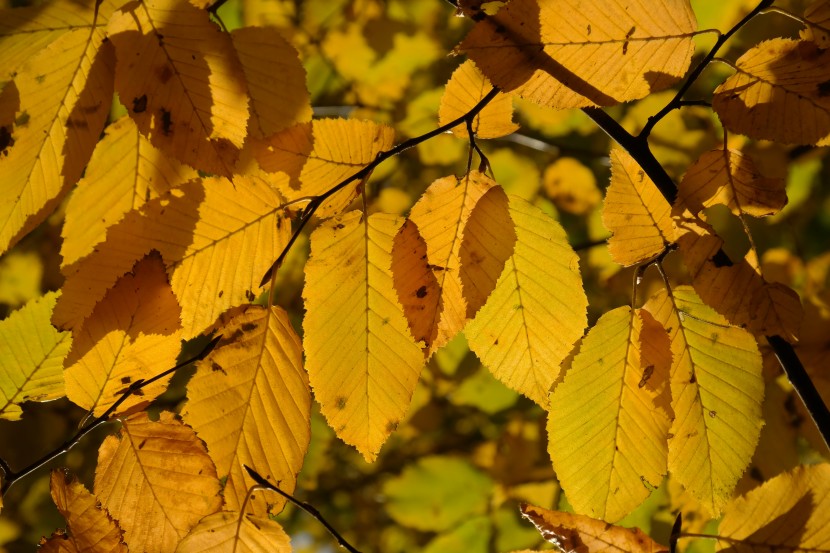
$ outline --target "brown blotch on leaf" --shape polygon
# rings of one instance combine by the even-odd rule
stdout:
[[[145,439],[141,441],[137,447],[138,449],[142,449],[146,444],[147,439]]]
[[[223,374],[227,375],[227,373],[221,365],[220,365],[214,361],[214,362],[211,363],[211,370],[215,372],[218,371],[223,373]]]
[[[164,64],[166,65],[161,66],[157,72],[158,78],[162,84],[166,84],[173,76],[173,72],[168,65]]]
[[[245,332],[249,332],[256,329],[258,324],[250,322],[246,322],[248,323],[243,323],[241,326],[242,331]]]
[[[172,122],[171,113],[167,110],[161,107],[161,127],[162,131],[165,136],[169,136],[172,131]]]
[[[250,290],[246,290],[245,294],[248,301],[252,302],[256,299],[256,295]]]
[[[336,399],[335,404],[337,408],[341,410],[345,408],[347,403],[346,398],[342,396],[338,396]]]
[[[650,365],[644,368],[643,375],[638,385],[639,388],[643,388],[651,377],[654,371],[654,365]]]
[[[225,291],[221,290],[218,293],[218,298],[221,298],[223,296],[224,292]]]
[[[132,103],[133,105],[133,113],[141,113],[146,111],[147,105],[147,98],[146,94],[139,97],[133,99]]]
[[[628,48],[629,44],[629,41],[636,29],[636,27],[632,26],[632,27],[626,34],[622,49],[622,54],[626,56]]]
[[[422,286],[417,290],[415,295],[419,298],[424,298],[427,294],[427,290],[426,286]]]
[[[398,421],[389,421],[386,426],[386,431],[389,433],[395,431],[399,423]]]
[[[709,416],[712,418],[716,418],[717,414],[716,411],[712,410],[709,411]]]
[[[129,384],[131,381],[131,377],[127,376],[120,378],[120,382],[123,384]]]

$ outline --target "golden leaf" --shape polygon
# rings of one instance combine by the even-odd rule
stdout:
[[[80,553],[75,544],[63,530],[56,530],[49,539],[42,537],[38,545],[37,551],[40,553]]]
[[[135,261],[154,249],[160,252],[167,268],[173,290],[182,308],[183,339],[192,338],[213,323],[221,313],[232,307],[253,301],[261,278],[290,237],[290,225],[284,223],[278,211],[283,200],[271,186],[258,178],[237,176],[233,183],[221,177],[191,181],[146,204],[141,210],[128,213],[120,222],[108,229],[107,238],[93,253],[63,270],[67,278],[52,322],[62,328],[74,328],[91,312],[95,304],[122,274],[130,270]]]
[[[0,322],[0,366],[4,367],[0,373],[0,419],[18,420],[22,413],[19,404],[28,401],[46,401],[59,398],[64,396],[63,362],[71,347],[71,333],[57,331],[49,321],[59,293],[52,292],[30,302]]]
[[[263,552],[292,553],[290,538],[276,521],[263,517],[254,517],[237,512],[222,511],[208,516],[201,520],[180,543],[175,553],[258,553]]]
[[[603,224],[614,234],[609,240],[609,251],[614,261],[626,266],[632,265],[649,259],[662,252],[673,240],[674,233],[671,218],[671,208],[655,185],[630,155],[621,149],[612,149],[611,154],[611,165],[612,171],[611,184],[607,190],[602,215]]]
[[[581,515],[547,510],[542,508],[524,504],[520,507],[522,516],[534,524],[545,540],[567,551],[579,551],[579,553],[605,553],[609,552],[630,553],[665,553],[667,548],[656,542],[638,528],[627,528],[610,525],[605,522]]]
[[[513,254],[507,261],[495,288],[485,304],[464,331],[472,350],[500,381],[546,408],[549,403],[549,388],[558,377],[561,363],[570,351],[575,341],[582,336],[587,320],[586,310],[587,302],[578,268],[578,258],[569,245],[564,231],[558,223],[525,200],[510,196],[509,211],[517,238]]]
[[[569,213],[580,215],[585,215],[598,206],[602,200],[602,194],[598,188],[594,174],[591,170],[576,159],[568,157],[561,157],[546,168],[543,177],[543,185],[546,193],[555,203],[558,208]]]
[[[603,315],[585,337],[564,379],[551,396],[548,422],[549,450],[558,479],[576,511],[610,522],[616,522],[642,503],[661,482],[666,473],[667,451],[667,436],[670,424],[670,413],[660,404],[652,386],[645,386],[646,382],[668,377],[671,357],[668,340],[664,340],[665,354],[661,356],[664,366],[647,365],[641,354],[641,331],[645,317],[651,317],[628,307],[619,307]]]
[[[438,111],[439,125],[444,125],[466,114],[486,96],[492,88],[490,82],[469,59],[456,69],[448,82]],[[508,135],[518,130],[519,126],[512,121],[513,113],[512,98],[500,92],[473,120],[471,127],[476,137],[484,139],[497,138]],[[452,133],[461,138],[467,138],[468,134],[466,126],[462,124],[452,129]]]
[[[670,86],[686,73],[694,48],[692,37],[697,28],[694,15],[688,0],[664,0],[646,3],[635,3],[618,0],[607,2],[597,0],[544,2],[537,0],[512,0],[494,16],[482,18],[456,49],[467,54],[494,85],[540,104],[562,109],[592,106],[607,106],[641,98]]]
[[[248,465],[266,478],[278,482],[281,489],[291,494],[308,447],[310,436],[310,410],[311,400],[308,379],[302,367],[302,351],[299,337],[295,333],[285,311],[275,306],[270,310],[256,306],[247,306],[223,316],[216,328],[224,337],[207,358],[198,364],[196,373],[188,385],[188,400],[182,413],[184,419],[206,443],[219,475],[227,480],[224,489],[224,508],[236,511],[242,510],[248,490],[254,483],[242,466]],[[280,511],[286,500],[272,492],[258,491],[248,504],[246,512],[262,516]]]
[[[752,160],[738,151],[722,148],[704,153],[688,170],[678,188],[678,201],[695,215],[707,207],[719,204],[726,205],[732,213],[738,216],[745,214],[757,217],[762,217],[779,212],[787,203],[787,199],[784,180],[779,178],[768,178],[761,175]]]
[[[15,308],[35,299],[41,295],[41,286],[44,274],[44,263],[37,251],[12,250],[0,258],[0,304],[5,304],[11,308]]]
[[[765,386],[761,372],[761,357],[754,338],[746,330],[730,326],[726,320],[701,301],[689,286],[679,286],[669,295],[663,290],[650,298],[645,307],[668,330],[673,357],[671,373],[671,396],[675,418],[670,429],[668,467],[673,477],[698,499],[711,516],[717,516],[731,496],[738,480],[748,465],[755,449],[763,422],[761,408]]]
[[[210,20],[208,13],[195,7],[186,0],[139,0],[126,4],[111,17],[107,34],[114,45],[117,59],[114,87],[143,135],[147,136],[153,145],[193,167],[206,172],[230,177],[247,134],[248,98],[243,72],[235,55],[231,38]]]
[[[107,437],[100,447],[95,477],[94,490],[103,505],[118,522],[124,531],[125,540],[130,550],[151,553],[166,553],[174,550],[183,537],[204,517],[218,511],[221,506],[220,484],[215,468],[202,443],[191,428],[176,419],[172,413],[162,412],[157,422],[151,421],[143,411],[123,420],[120,435]]]
[[[718,550],[756,552],[784,550],[796,553],[830,551],[830,465],[823,463],[810,466],[801,466],[767,481],[763,485],[736,499],[726,507],[724,516],[718,528]]]
[[[355,446],[367,461],[373,461],[385,440],[402,419],[408,407],[424,361],[422,352],[411,336],[401,307],[397,300],[390,267],[393,240],[403,223],[403,219],[379,213],[365,218],[358,212],[351,212],[322,224],[311,236],[311,255],[306,266],[306,281],[303,291],[306,313],[303,323],[307,368],[315,396],[329,424],[343,441]]]
[[[85,488],[83,484],[63,471],[57,469],[52,471],[50,481],[51,495],[58,509],[66,520],[70,531],[69,539],[80,553],[127,553],[128,549],[123,540],[123,531],[104,508],[102,508],[97,498]]]
[[[830,71],[830,50],[824,50],[812,42],[778,38],[762,43],[748,50],[736,61],[737,73],[728,79],[715,90],[712,105],[724,126],[730,131],[746,135],[751,138],[770,140],[787,144],[815,144],[830,137],[830,99],[827,82]]]
[[[806,40],[813,41],[821,47],[826,49],[830,44],[830,2],[827,0],[816,0],[805,10],[804,15],[807,25],[801,34],[802,38]]]
[[[99,416],[118,400],[132,382],[141,379],[147,379],[173,366],[181,348],[180,339],[181,329],[180,308],[169,284],[162,260],[156,252],[137,262],[132,272],[121,277],[78,328],[74,329],[72,349],[65,361],[66,394],[71,401]],[[151,400],[166,390],[167,382],[162,380],[142,388],[140,394],[132,394],[119,408],[119,413]]]
[[[0,252],[5,251],[46,218],[70,188],[80,177],[103,127],[112,99],[112,68],[114,61],[111,46],[103,42],[104,32],[96,28],[81,28],[64,33],[47,48],[20,67],[13,84],[5,85],[3,96],[9,86],[14,86],[20,99],[20,109],[12,134],[13,143],[5,156],[0,157],[0,179],[4,184],[0,190]]]
[[[131,118],[124,117],[108,127],[105,136],[94,151],[85,175],[70,198],[66,208],[66,217],[62,230],[63,242],[61,248],[62,266],[67,267],[92,252],[95,245],[104,241],[107,228],[121,220],[129,211],[141,208],[145,203],[165,193],[170,189],[198,176],[196,171],[179,163],[173,158],[156,148],[140,133]]]

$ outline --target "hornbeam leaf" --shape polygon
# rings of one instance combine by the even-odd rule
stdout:
[[[607,106],[644,97],[653,92],[667,88],[683,76],[688,68],[694,48],[692,37],[696,29],[696,21],[688,0],[662,0],[645,3],[620,0],[609,1],[593,0],[513,0],[495,14],[479,21],[457,49],[467,54],[494,85],[540,104],[562,109],[592,106]]]
[[[165,553],[173,550],[189,531],[204,517],[218,511],[221,507],[220,485],[215,468],[202,443],[191,428],[175,418],[172,413],[162,412],[157,422],[152,421],[142,411],[122,421],[122,428],[118,436],[108,436],[100,447],[95,477],[94,492],[111,515],[119,522],[130,550],[151,553]]]
[[[650,340],[651,346],[660,345],[666,350],[650,357],[660,364],[656,366],[641,354],[641,330],[649,325],[659,327],[648,313],[621,307],[604,314],[587,334],[563,381],[552,394],[548,420],[549,450],[559,480],[575,510],[609,522],[616,522],[632,511],[659,485],[666,473],[668,432],[670,424],[670,412],[655,391],[656,380],[668,381],[671,358],[669,340]]]
[[[279,523],[265,517],[254,517],[237,512],[222,511],[208,516],[201,520],[180,543],[175,551],[179,553],[291,553],[292,549],[290,537],[286,534]]]
[[[490,92],[492,86],[489,81],[476,67],[472,61],[468,60],[455,70],[447,84],[438,112],[440,125],[444,125],[467,113]],[[476,137],[484,139],[502,137],[517,131],[520,127],[512,121],[513,113],[512,98],[500,92],[473,120],[471,127]],[[468,131],[463,123],[452,129],[453,134],[462,138],[467,138]]]
[[[826,49],[830,44],[830,2],[827,0],[816,0],[805,10],[804,15],[807,25],[801,34],[802,38],[815,42],[821,47]]]
[[[764,392],[760,353],[752,335],[743,329],[730,326],[726,320],[701,301],[689,286],[679,286],[669,295],[663,290],[650,298],[645,307],[669,332],[673,357],[671,373],[671,397],[675,417],[670,430],[668,464],[672,476],[697,498],[711,515],[717,516],[731,496],[740,476],[748,466],[755,449],[763,422],[761,408]]]
[[[549,404],[549,390],[559,374],[561,364],[587,325],[587,302],[578,268],[578,258],[568,243],[564,230],[557,222],[521,198],[509,196],[509,214],[515,227],[516,243],[512,256],[507,260],[495,288],[485,304],[464,331],[471,348],[498,379],[506,385],[545,407]]]
[[[351,212],[322,224],[311,236],[311,255],[306,265],[306,280],[303,292],[306,310],[303,325],[307,367],[311,384],[324,416],[341,439],[357,448],[367,461],[373,461],[384,441],[402,419],[408,407],[424,361],[422,352],[411,336],[401,307],[395,293],[391,271],[391,251],[394,238],[403,223],[403,219],[379,213],[365,218],[358,212]]]
[[[206,443],[219,475],[227,480],[224,489],[224,508],[237,511],[242,509],[249,489],[254,483],[242,465],[247,465],[270,480],[278,482],[281,490],[292,492],[310,440],[310,411],[311,401],[308,378],[302,367],[302,351],[299,337],[295,333],[284,310],[274,307],[269,310],[258,306],[247,306],[223,316],[216,328],[224,337],[207,358],[198,364],[196,373],[188,385],[188,400],[182,413],[184,419]],[[286,500],[272,492],[258,491],[248,502],[244,512],[263,516],[280,511]]]

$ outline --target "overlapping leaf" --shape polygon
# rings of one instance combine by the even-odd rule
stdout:
[[[62,230],[63,242],[61,247],[62,263],[64,267],[71,265],[92,251],[95,245],[104,241],[107,228],[121,220],[129,211],[141,208],[145,203],[160,196],[172,188],[197,177],[196,171],[179,163],[173,158],[156,148],[140,133],[131,118],[124,117],[108,127],[105,136],[95,149],[84,177],[72,195],[66,207],[66,217]]]
[[[822,49],[813,42],[778,38],[761,43],[750,49],[736,61],[737,73],[728,79],[716,89],[712,104],[722,123],[728,130],[757,139],[772,140],[788,144],[815,144],[830,138],[830,96],[827,89],[827,76],[830,72],[830,50]]]
[[[578,267],[578,258],[569,245],[564,231],[559,224],[529,203],[515,196],[510,196],[509,215],[515,225],[516,242],[513,254],[507,261],[495,288],[480,311],[464,330],[471,349],[503,383],[543,406],[548,406],[550,387],[559,375],[560,365],[582,333],[587,323],[586,309],[587,304]]]
[[[482,18],[457,49],[466,53],[495,85],[508,92],[513,92],[540,104],[563,109],[598,105],[607,106],[644,97],[651,93],[668,87],[686,73],[694,48],[692,36],[696,29],[694,14],[688,0],[662,0],[658,2],[636,3],[619,0],[604,2],[597,0],[542,2],[538,0],[514,0],[492,16]]]
[[[119,436],[108,436],[100,447],[95,477],[94,491],[103,505],[124,530],[124,536],[130,550],[157,553],[173,551],[186,534],[204,517],[218,511],[222,503],[216,470],[202,443],[192,429],[178,420],[170,412],[163,412],[155,423],[144,413],[139,413],[124,420]]]
[[[136,264],[132,272],[121,277],[78,328],[73,331],[72,349],[65,361],[66,394],[71,401],[98,416],[108,409],[124,392],[131,382],[141,379],[147,379],[173,366],[181,348],[180,339],[181,329],[180,308],[169,284],[162,260],[157,254],[151,254]],[[121,411],[153,399],[166,389],[166,381],[159,381],[142,388],[142,394],[132,394],[120,407]]]
[[[311,399],[307,376],[302,367],[302,351],[299,337],[295,333],[285,311],[275,307],[270,310],[256,306],[247,306],[222,318],[217,326],[223,337],[216,349],[198,365],[196,373],[188,385],[188,401],[182,414],[185,420],[206,443],[219,475],[227,480],[224,488],[225,508],[234,511],[242,510],[248,490],[254,483],[243,468],[245,464],[270,480],[279,482],[280,488],[291,494],[308,446],[310,437],[310,411]],[[261,516],[281,510],[286,500],[270,492],[258,491],[255,500],[249,500],[245,512]]]
[[[655,185],[630,155],[621,149],[613,149],[611,153],[612,174],[611,183],[607,191],[602,213],[603,223],[614,234],[609,240],[609,250],[613,259],[618,263],[628,266],[644,261],[662,252],[666,246],[672,242],[674,233],[672,226],[670,206]]]
[[[564,379],[552,395],[548,421],[549,449],[559,481],[576,511],[610,522],[621,519],[639,505],[662,480],[666,472],[668,433],[671,415],[667,399],[656,392],[668,382],[671,357],[669,341],[659,324],[647,312],[621,307],[605,313],[586,336]],[[644,356],[641,342],[650,343],[652,356]]]
[[[206,517],[199,522],[176,548],[176,553],[292,553],[290,538],[276,521],[262,517],[254,517],[236,512],[222,511]]]
[[[49,321],[59,293],[51,293],[32,301],[0,322],[0,391],[0,419],[18,420],[22,413],[20,404],[26,401],[46,401],[64,396],[63,362],[71,347],[71,333],[57,331]]]
[[[673,288],[671,296],[663,290],[651,298],[645,306],[669,332],[673,357],[671,373],[671,398],[675,417],[670,430],[668,466],[672,476],[697,498],[710,514],[716,516],[731,496],[738,480],[750,462],[763,424],[761,409],[764,391],[760,355],[754,337],[743,329],[730,326],[726,320],[701,301],[688,286]]]
[[[814,42],[824,49],[830,46],[830,3],[826,0],[816,0],[804,11],[804,18],[807,22],[807,26],[802,32],[803,38]]]
[[[378,213],[363,220],[360,212],[352,212],[325,223],[311,235],[311,256],[306,266],[306,280],[303,292],[306,310],[303,326],[307,366],[311,383],[322,412],[339,437],[356,448],[368,460],[373,460],[383,443],[400,421],[407,409],[424,361],[422,352],[411,336],[393,286],[391,268],[391,251],[394,238],[403,223],[402,219]]]
[[[114,45],[117,58],[115,78],[115,88],[141,132],[157,147],[191,166],[206,172],[231,177],[247,133],[248,97],[244,76],[229,36],[210,20],[208,13],[185,0],[140,0],[125,5],[112,16],[108,28],[109,38]]]
[[[191,338],[212,324],[227,309],[253,300],[262,275],[277,256],[290,236],[290,229],[277,211],[282,202],[281,196],[266,182],[254,177],[237,177],[233,182],[218,178],[191,181],[146,204],[141,210],[131,212],[107,231],[107,238],[93,253],[63,270],[67,277],[61,300],[56,307],[52,322],[63,328],[76,327],[121,275],[130,270],[135,261],[154,249],[162,254],[175,295],[182,307],[183,339]]]
[[[476,67],[472,60],[467,60],[455,71],[449,80],[438,111],[439,125],[444,125],[464,115],[480,102],[492,89],[490,82]],[[519,127],[512,120],[513,112],[512,97],[499,92],[474,119],[471,126],[476,137],[484,139],[501,137],[515,132]],[[468,132],[466,126],[462,124],[452,129],[453,134],[466,139]]]

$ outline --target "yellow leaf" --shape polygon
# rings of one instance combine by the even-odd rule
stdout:
[[[444,125],[466,114],[488,94],[492,88],[490,82],[476,67],[472,61],[468,60],[455,70],[448,83],[439,108],[439,125]],[[513,111],[512,100],[510,96],[500,93],[474,118],[471,126],[476,137],[484,139],[506,136],[518,130],[519,126],[512,121]],[[461,138],[467,138],[468,134],[466,126],[462,124],[452,129],[453,134]]]
[[[246,79],[251,99],[251,121],[249,125],[250,137],[263,138],[278,132],[295,123],[311,120],[312,112],[306,82],[306,73],[296,50],[290,43],[280,36],[279,31],[273,27],[243,27],[232,32],[231,37]]]
[[[196,171],[179,163],[173,158],[156,148],[140,133],[131,118],[124,117],[108,127],[105,136],[94,151],[85,175],[70,198],[66,208],[66,217],[62,230],[63,242],[61,248],[62,266],[67,267],[92,252],[95,245],[105,240],[106,229],[121,220],[129,211],[138,209],[150,200],[159,197],[170,189],[198,176]]]
[[[688,286],[673,288],[671,296],[663,290],[650,298],[645,306],[669,332],[673,357],[671,373],[671,396],[675,418],[670,430],[668,464],[671,475],[699,500],[710,515],[717,516],[732,494],[738,480],[750,462],[763,424],[761,408],[764,392],[760,355],[754,338],[745,330],[733,326],[700,300]]]
[[[579,551],[579,553],[605,553],[609,552],[630,553],[665,553],[666,547],[654,541],[637,527],[631,529],[612,525],[586,516],[549,510],[524,504],[520,507],[522,516],[534,524],[544,539],[566,551]]]
[[[584,215],[596,208],[602,201],[602,195],[598,188],[594,174],[590,169],[574,158],[562,157],[546,168],[543,177],[543,185],[547,194],[555,203],[558,208],[570,213],[578,215]]]
[[[712,105],[724,126],[730,131],[746,135],[751,138],[771,140],[787,144],[815,144],[830,137],[830,97],[827,93],[827,77],[830,72],[830,50],[824,50],[812,42],[778,38],[761,43],[750,49],[736,61],[737,73],[728,79],[715,90]]]
[[[697,28],[694,15],[688,0],[662,0],[646,3],[635,3],[618,0],[607,2],[599,0],[542,2],[538,0],[512,0],[495,15],[479,21],[457,49],[466,53],[496,86],[540,104],[563,109],[598,105],[607,106],[644,97],[653,92],[667,88],[683,76],[688,68],[694,48],[692,37]]]
[[[830,44],[830,2],[827,0],[816,0],[804,11],[804,18],[807,22],[807,26],[801,33],[802,38],[806,40],[813,41],[821,47],[826,49]]]
[[[276,521],[263,517],[254,517],[237,512],[222,511],[211,515],[201,520],[182,541],[176,549],[176,553],[258,553],[263,552],[292,553],[290,538]]]
[[[753,249],[740,262],[732,262],[722,251],[723,242],[706,223],[685,218],[678,220],[677,233],[679,247],[696,291],[706,303],[734,324],[745,327],[758,334],[769,335],[779,335],[794,343],[797,339],[803,316],[803,310],[799,296],[786,285],[779,283],[769,283],[762,277]]]
[[[84,553],[127,553],[127,548],[123,540],[123,531],[104,508],[102,508],[97,498],[91,493],[75,478],[60,470],[52,470],[50,482],[51,494],[58,509],[66,520],[70,531],[70,539],[78,551]]]
[[[70,188],[80,177],[103,127],[112,99],[112,69],[114,62],[111,46],[103,42],[104,34],[102,30],[81,28],[64,33],[47,48],[20,67],[14,82],[20,99],[20,109],[12,135],[14,142],[6,156],[0,157],[0,179],[4,184],[0,190],[0,251],[5,251],[46,218]]]
[[[718,529],[718,550],[756,552],[784,550],[795,552],[809,552],[830,551],[830,465],[823,463],[810,466],[801,466],[767,481],[763,485],[736,499],[727,508]]]
[[[94,490],[103,505],[124,530],[124,536],[130,550],[157,553],[173,551],[185,535],[204,517],[218,511],[221,506],[220,484],[215,468],[202,443],[191,428],[176,419],[172,413],[162,412],[157,422],[151,421],[143,411],[125,419],[119,435],[107,437],[100,447],[95,477]]]
[[[752,160],[738,151],[723,148],[706,152],[691,166],[678,187],[679,203],[690,209],[695,215],[705,208],[720,204],[725,205],[737,216],[744,214],[761,217],[777,213],[786,205],[787,199],[784,180],[779,178],[768,178],[761,175]]]
[[[59,293],[53,292],[30,302],[0,322],[0,366],[4,367],[0,373],[0,419],[17,420],[21,415],[20,403],[27,401],[46,401],[59,398],[64,396],[63,362],[71,346],[71,333],[56,331],[49,321]]]
[[[229,308],[253,301],[261,278],[290,237],[290,226],[284,222],[278,212],[283,200],[271,186],[258,178],[237,176],[233,183],[223,178],[193,180],[148,203],[139,211],[130,212],[118,223],[108,229],[106,240],[91,254],[63,270],[67,277],[62,296],[53,316],[53,323],[62,328],[75,328],[120,276],[130,270],[135,261],[154,249],[160,252],[167,268],[173,290],[182,308],[183,339],[189,339],[203,331]]]
[[[171,290],[161,258],[155,253],[139,261],[131,272],[121,277],[96,306],[93,312],[73,333],[72,349],[65,361],[66,394],[71,401],[99,416],[115,402],[133,381],[147,379],[173,366],[180,350],[180,308]],[[166,390],[167,382],[162,380],[141,389],[142,394],[133,394],[119,408],[119,413],[153,399]]]
[[[385,440],[402,419],[408,407],[424,361],[422,352],[411,336],[393,286],[391,270],[391,253],[394,237],[403,223],[403,219],[379,213],[365,219],[359,212],[351,212],[321,225],[311,236],[311,255],[306,266],[306,283],[303,291],[306,313],[303,323],[307,368],[315,396],[329,424],[343,441],[355,446],[367,461],[373,461]]]
[[[18,251],[14,250],[4,255],[0,260],[0,304],[5,304],[13,308],[19,307],[23,304],[40,296],[44,270],[43,261],[36,251]]]
[[[609,250],[614,261],[626,266],[632,265],[649,259],[662,252],[666,246],[672,242],[674,233],[672,226],[670,207],[658,189],[633,158],[626,152],[620,149],[613,149],[611,153],[611,164],[612,172],[611,183],[607,191],[602,214],[603,224],[614,234],[609,240]]]
[[[549,404],[549,388],[558,377],[562,360],[567,356],[576,340],[582,335],[587,322],[586,310],[587,302],[578,268],[578,258],[569,245],[564,231],[558,223],[524,200],[511,195],[509,208],[517,239],[513,254],[508,260],[494,290],[483,307],[465,329],[470,347],[495,376],[506,385],[545,407]]]
[[[107,34],[114,45],[117,58],[115,81],[116,90],[143,135],[147,136],[153,145],[193,167],[206,172],[230,177],[247,133],[248,99],[243,72],[235,55],[230,36],[211,21],[207,12],[197,8],[185,0],[139,0],[125,5],[111,17]]]
[[[661,344],[667,349],[661,358],[665,366],[657,368],[652,364],[650,374],[641,353],[641,330],[648,315],[626,307],[620,307],[604,314],[587,334],[562,383],[558,385],[552,395],[548,421],[549,450],[558,479],[575,510],[609,522],[617,522],[644,501],[661,482],[666,472],[668,431],[670,424],[670,414],[658,401],[657,395],[647,381],[668,377],[670,358],[668,339]]]
[[[184,419],[206,443],[219,475],[227,478],[224,490],[224,509],[242,511],[248,490],[254,483],[242,466],[246,465],[278,484],[285,492],[292,492],[310,440],[310,410],[311,400],[308,379],[302,367],[302,352],[300,340],[292,328],[285,311],[275,306],[269,310],[256,306],[247,306],[238,311],[224,315],[216,328],[224,337],[207,358],[198,364],[196,373],[188,385],[188,400],[182,413]],[[286,500],[272,492],[257,491],[255,500],[250,500],[246,512],[262,516],[280,511]]]

